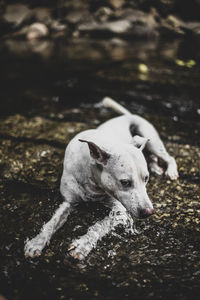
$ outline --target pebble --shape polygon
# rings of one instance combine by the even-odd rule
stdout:
[[[3,17],[5,21],[9,22],[7,23],[12,23],[16,26],[20,25],[27,17],[29,15],[30,11],[30,10],[26,5],[20,4],[15,4],[11,5],[7,5],[5,13]]]
[[[118,9],[122,7],[125,3],[125,0],[108,0],[108,1],[112,6],[113,8]]]
[[[29,28],[27,34],[27,39],[29,40],[36,39],[40,38],[45,37],[49,34],[49,31],[46,25],[41,23],[33,23]]]

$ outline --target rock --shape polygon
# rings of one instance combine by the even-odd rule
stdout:
[[[179,18],[173,15],[168,15],[166,19],[162,19],[161,22],[161,27],[166,30],[180,35],[191,34],[200,36],[200,22],[186,22]]]
[[[131,23],[129,21],[125,20],[117,20],[119,21],[109,22],[104,24],[104,28],[106,28],[115,33],[124,33],[128,31],[131,27]]]
[[[129,20],[131,22],[135,25],[139,24],[142,25],[147,25],[150,27],[156,27],[158,26],[158,22],[156,20],[157,17],[159,16],[157,10],[153,8],[147,13],[140,10],[129,8],[127,9],[122,10],[119,16],[123,19]]]
[[[105,12],[105,15],[102,15],[102,22],[100,13],[100,23],[99,20],[99,16],[96,12],[96,21],[88,22],[83,22],[77,27],[80,32],[109,32],[113,34],[124,35],[130,35],[142,37],[149,36],[158,36],[158,22],[156,21],[157,11],[153,8],[148,14],[138,10],[129,8],[130,9],[124,9],[120,11],[116,11],[115,13],[111,11],[109,12]],[[110,21],[109,19],[111,15],[116,20]],[[99,14],[101,11],[99,8]]]
[[[94,33],[118,35],[131,35],[135,37],[156,37],[160,34],[171,34],[182,35],[186,33],[200,36],[200,22],[198,22],[198,16],[199,0],[194,0],[189,3],[177,3],[173,0],[162,0],[148,1],[146,0],[138,1],[112,0],[100,1],[71,1],[63,1],[62,4],[56,5],[51,8],[47,7],[35,7],[31,9],[26,5],[22,4],[7,4],[2,23],[3,27],[2,31],[5,35],[5,29],[14,36],[27,35],[28,40],[44,37],[49,34],[48,28],[55,32],[53,38],[63,36],[67,29],[71,36],[78,38],[83,33]],[[22,28],[21,24],[28,26],[33,20],[37,21],[28,28]],[[58,8],[63,13],[59,13],[59,18],[53,19],[53,16],[57,15]],[[69,26],[60,23],[61,19],[69,23]],[[14,32],[16,27],[19,32]],[[42,24],[37,26],[34,24]]]
[[[55,21],[52,21],[50,25],[52,30],[56,31],[57,32],[61,31],[65,31],[67,30],[67,26],[66,24],[62,24],[57,20],[53,20]]]
[[[161,20],[161,24],[162,28],[168,31],[173,32],[177,34],[184,35],[182,34],[186,34],[185,33],[183,29],[184,22],[179,18],[176,17],[172,15],[168,15],[166,19],[163,19]]]
[[[109,18],[113,15],[113,11],[108,7],[104,6],[106,7],[101,7],[96,11],[94,15],[96,20],[99,22],[104,22],[108,21]]]
[[[125,0],[108,0],[108,2],[113,8],[118,9],[122,7],[125,3]]]
[[[34,23],[29,26],[29,27],[26,35],[28,40],[36,39],[40,38],[45,37],[49,34],[49,31],[46,25],[41,23]]]
[[[101,31],[109,31],[115,33],[121,34],[126,32],[131,28],[131,24],[129,21],[125,20],[119,20],[117,21],[101,23],[93,22],[89,23],[85,23],[78,26],[78,29],[81,31],[96,31],[94,30]]]
[[[188,23],[184,23],[183,27],[186,31],[187,33],[191,33],[195,35],[198,35],[199,37],[200,33],[200,22],[186,22]]]
[[[93,20],[92,16],[88,10],[86,9],[82,10],[84,9],[75,9],[77,10],[73,10],[68,13],[65,18],[67,22],[71,23],[72,24],[76,24],[82,22],[88,22],[92,20]]]
[[[18,26],[25,20],[30,16],[30,11],[31,11],[26,5],[20,4],[15,4],[11,5],[8,5],[6,8],[6,10],[4,16],[3,15],[4,20],[10,23],[12,23],[15,25],[13,26]]]
[[[37,22],[46,24],[47,25],[51,24],[52,20],[52,10],[50,8],[46,7],[37,7],[33,9],[32,8],[31,15],[31,16],[35,18],[37,21]]]

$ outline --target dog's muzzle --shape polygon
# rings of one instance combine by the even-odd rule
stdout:
[[[142,219],[149,217],[153,214],[154,214],[154,209],[152,208],[143,208],[145,209],[140,209],[139,212],[139,218]]]

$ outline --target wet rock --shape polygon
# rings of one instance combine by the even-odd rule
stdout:
[[[183,24],[183,28],[185,29],[186,33],[189,33],[195,35],[200,36],[200,22],[188,22]]]
[[[52,20],[52,10],[50,8],[46,7],[37,7],[31,10],[31,16],[37,20],[37,22],[47,24],[45,25],[51,24]]]
[[[197,11],[199,7],[199,1],[193,0],[191,4],[186,4],[182,5],[179,3],[175,4],[173,0],[167,1],[157,0],[152,3],[152,1],[138,1],[129,3],[124,0],[109,0],[105,1],[83,1],[63,1],[61,6],[56,5],[50,9],[49,7],[35,7],[31,10],[28,6],[21,4],[17,4],[7,5],[3,17],[4,23],[13,24],[17,28],[24,25],[29,26],[29,23],[33,21],[43,24],[56,31],[63,32],[69,30],[65,23],[68,23],[71,35],[77,38],[82,33],[92,33],[97,31],[104,34],[107,32],[114,34],[124,34],[133,35],[139,37],[156,37],[160,34],[173,34],[182,35],[186,33],[191,34],[199,35],[200,27],[198,20]],[[46,35],[46,30],[39,28],[30,34],[30,39],[37,38]],[[58,9],[63,11],[60,19],[54,17],[57,13]],[[183,12],[188,10],[190,15],[189,17]],[[21,35],[26,29],[21,28]],[[12,29],[12,35],[16,29]],[[60,23],[62,18],[64,24]],[[56,34],[54,37],[61,36]]]
[[[67,14],[65,18],[67,22],[71,23],[72,24],[76,24],[84,21],[85,22],[91,21],[93,19],[91,14],[90,14],[88,10],[77,9],[72,11],[71,11]]]
[[[49,33],[49,31],[46,25],[41,23],[34,23],[30,25],[27,31],[27,35],[26,33],[27,39],[31,40],[34,39],[36,39],[46,37]]]
[[[10,23],[12,23],[15,25],[13,26],[18,26],[23,22],[29,18],[30,14],[30,10],[27,5],[19,4],[19,3],[17,4],[8,5],[6,8],[5,14],[3,16],[4,20]]]
[[[153,8],[147,13],[140,10],[130,8],[126,8],[118,12],[116,15],[117,16],[121,18],[129,20],[131,22],[136,25],[139,24],[147,24],[151,27],[156,27],[157,25],[157,21],[155,18],[159,17],[159,15],[156,9],[154,8]]]
[[[165,18],[161,19],[161,31],[168,31],[168,33],[171,33],[181,35],[190,35],[199,36],[200,34],[200,22],[191,22],[185,21],[179,17],[178,17],[174,15],[169,15]]]
[[[100,22],[104,22],[108,21],[109,18],[113,15],[113,11],[108,7],[100,7],[95,13],[94,15],[96,20]]]
[[[82,24],[78,26],[78,30],[81,31],[108,31],[119,34],[127,32],[131,27],[131,23],[129,21],[125,20],[117,20],[119,21],[107,22],[103,23],[103,24],[95,22],[87,23]]]
[[[75,0],[77,1],[70,0],[66,0],[68,1],[63,1],[63,6],[65,9],[66,7],[68,11],[70,11],[82,9],[82,10],[89,9],[90,5],[89,1]]]
[[[67,26],[66,24],[62,24],[57,20],[53,20],[51,23],[51,29],[57,32],[62,31],[67,31]]]
[[[112,5],[113,8],[118,9],[122,7],[125,3],[125,0],[108,0],[108,2],[111,6]]]
[[[177,18],[177,17],[173,15],[168,15],[166,19],[162,19],[161,22],[162,25],[162,29],[167,30],[174,33],[181,35],[185,34],[184,30],[183,29],[184,22],[179,18]]]
[[[26,37],[28,41],[35,40],[47,37],[49,34],[49,30],[47,26],[45,24],[41,23],[34,23],[28,26],[24,26],[17,31],[12,34],[11,37],[13,38],[20,37]],[[11,38],[9,39],[10,41],[11,39]]]
[[[109,14],[103,18],[103,22],[92,21],[87,23],[85,22],[78,26],[78,30],[82,32],[109,32],[113,34],[126,35],[134,35],[142,37],[147,36],[157,36],[157,29],[158,25],[154,17],[155,11],[153,10],[149,13],[145,13],[138,10],[131,9],[127,9],[116,13],[114,21],[109,20]],[[110,11],[110,17],[112,14]]]

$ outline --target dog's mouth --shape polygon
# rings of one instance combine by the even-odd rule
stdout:
[[[138,217],[136,218],[141,219],[145,219],[153,215],[155,212],[153,208],[144,208],[142,209],[138,209]]]

